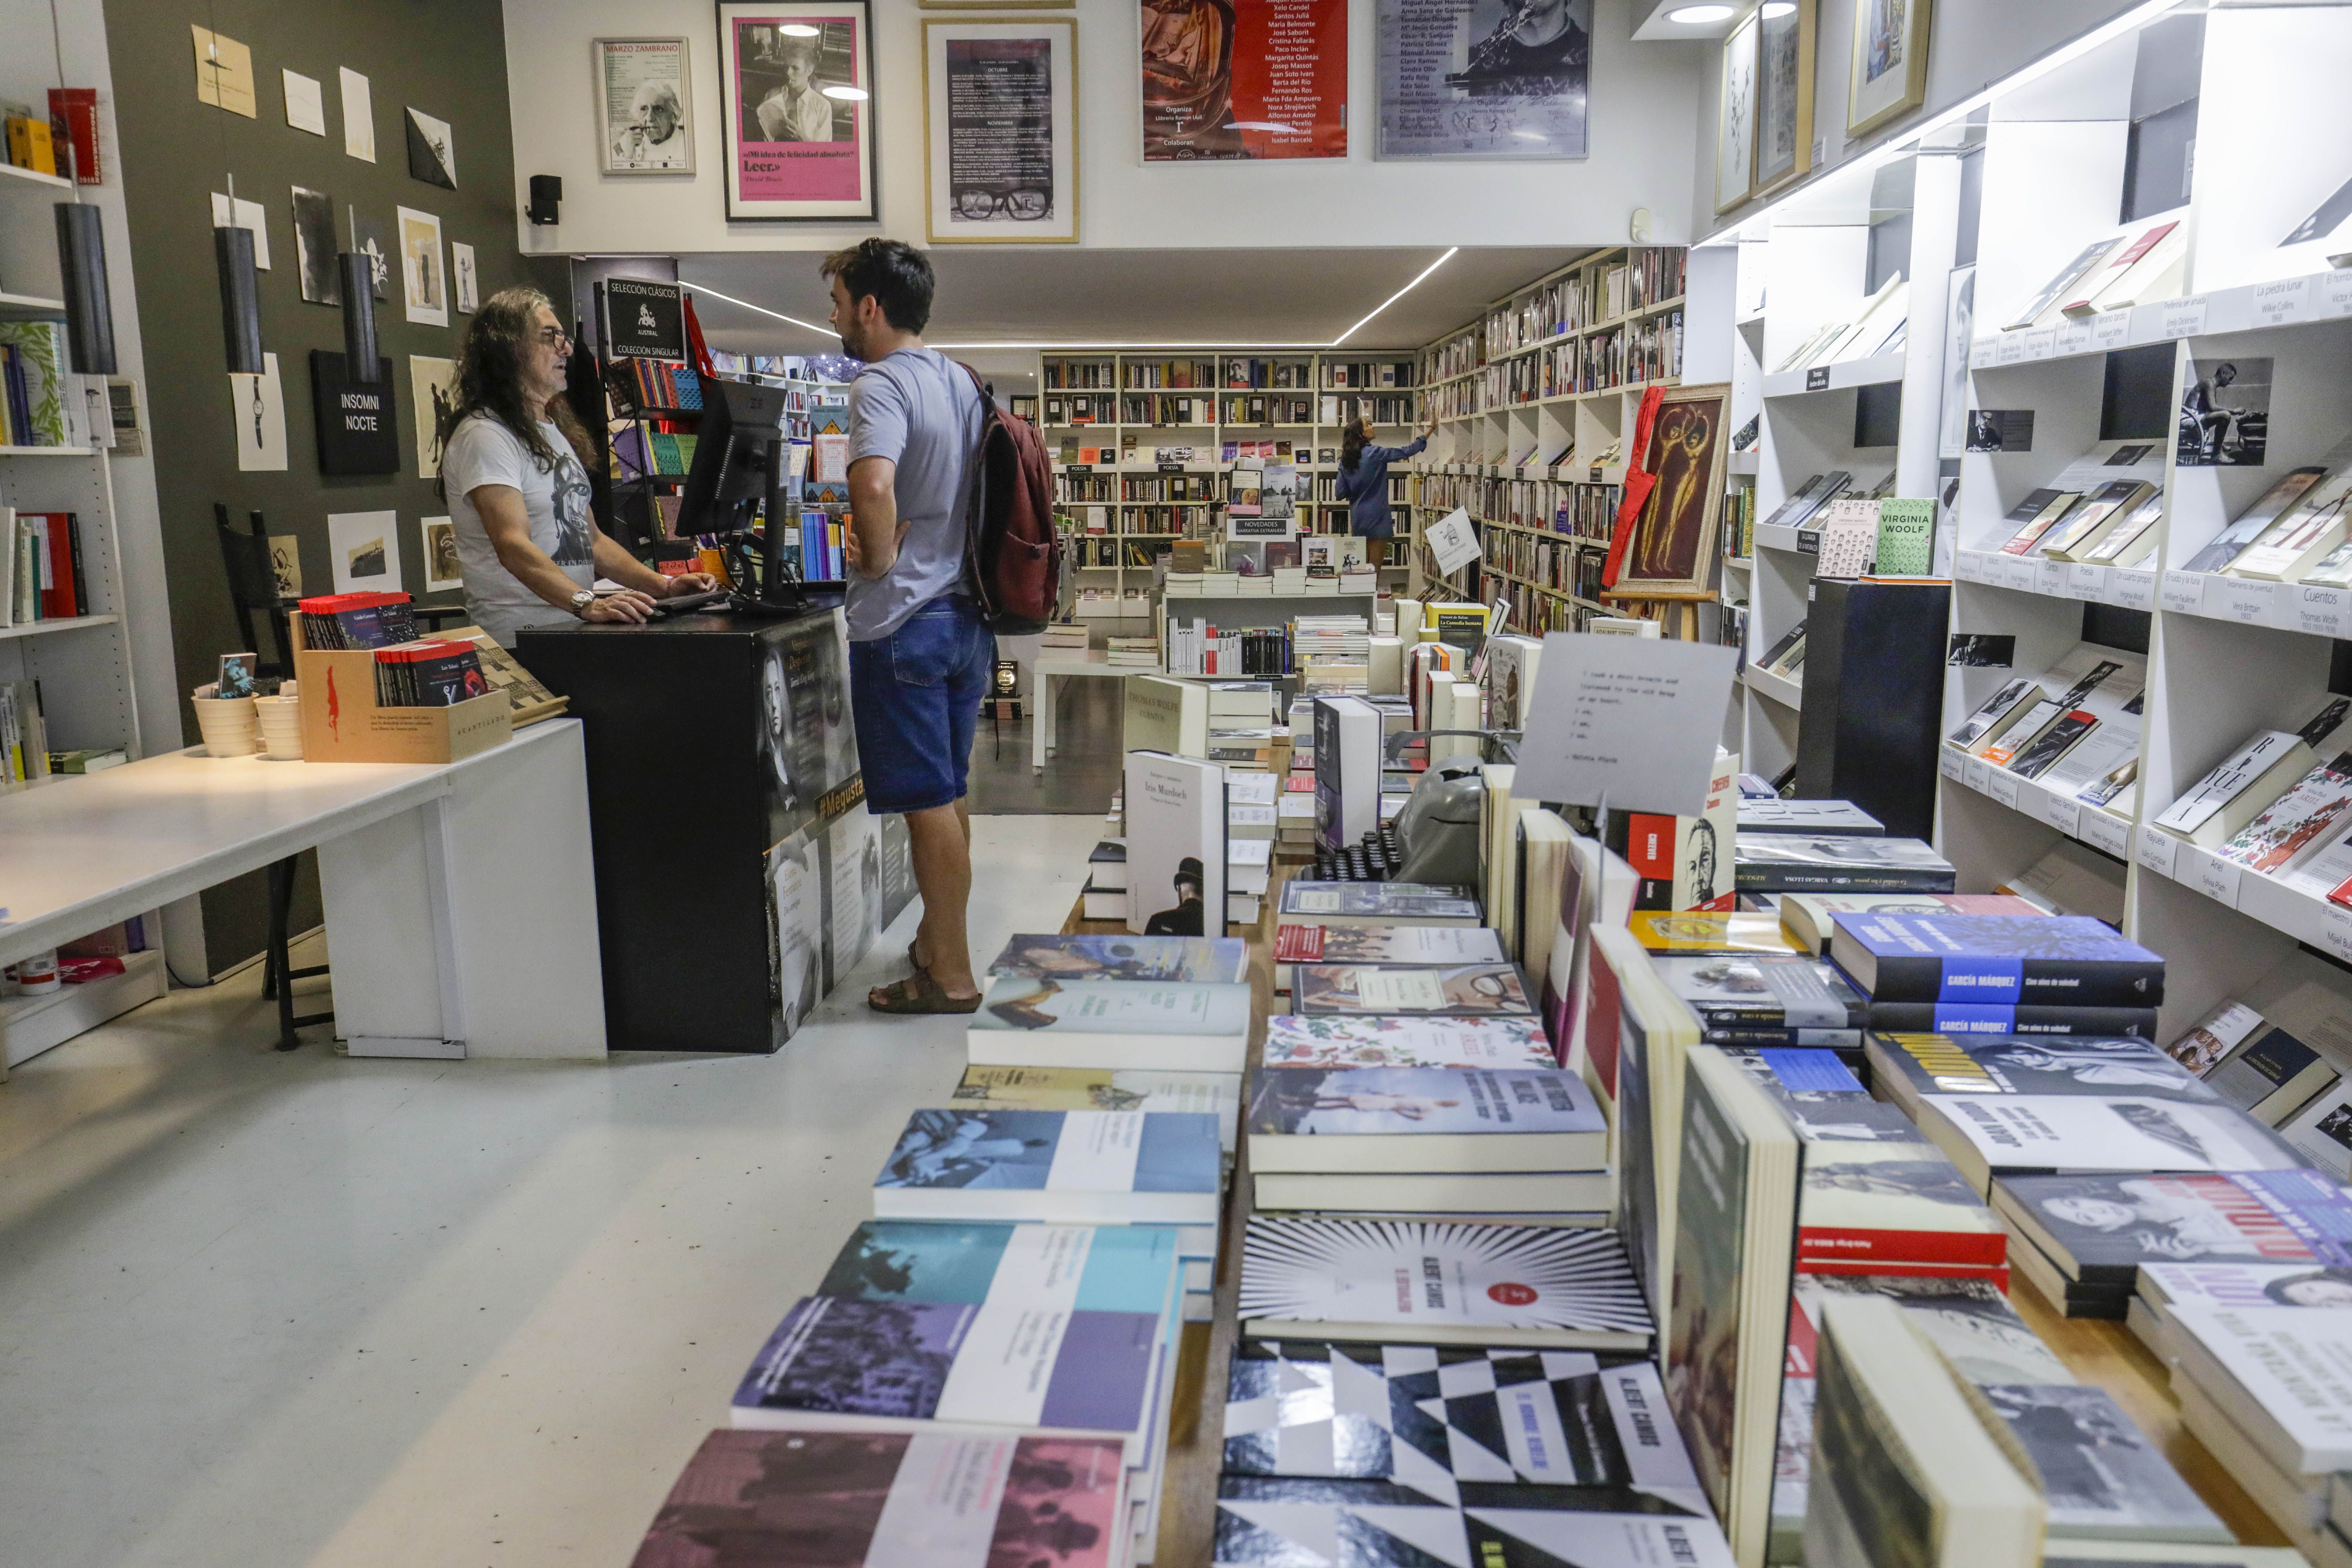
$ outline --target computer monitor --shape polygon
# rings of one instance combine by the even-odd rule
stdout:
[[[782,567],[781,531],[797,520],[797,510],[788,493],[787,438],[784,432],[786,394],[782,388],[705,377],[701,381],[703,405],[694,457],[681,498],[676,532],[682,537],[717,535],[729,543],[742,543],[756,513],[765,510],[766,527],[757,595],[738,594],[738,608],[758,605],[782,610],[798,609],[806,602]]]

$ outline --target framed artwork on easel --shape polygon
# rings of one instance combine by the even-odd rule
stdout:
[[[1730,434],[1726,426],[1731,395],[1727,383],[1665,388],[1644,451],[1632,455],[1657,481],[1633,526],[1611,597],[1619,600],[1706,597],[1721,521]]]

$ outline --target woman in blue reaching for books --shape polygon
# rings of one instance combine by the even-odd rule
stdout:
[[[1336,488],[1338,498],[1349,501],[1350,533],[1368,541],[1369,561],[1376,566],[1385,562],[1387,542],[1393,533],[1394,523],[1388,495],[1387,472],[1389,465],[1420,454],[1435,428],[1433,416],[1411,443],[1399,448],[1372,446],[1370,418],[1360,417],[1347,425],[1340,451]]]

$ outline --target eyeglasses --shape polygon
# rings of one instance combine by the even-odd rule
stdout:
[[[973,220],[986,219],[1002,213],[1018,221],[1034,221],[1045,217],[1050,210],[1050,196],[1045,191],[1024,188],[1000,194],[976,189],[966,189],[956,193],[953,199],[958,216]]]
[[[537,335],[541,342],[550,346],[569,347],[572,342],[571,337],[559,326],[551,326],[541,331]]]

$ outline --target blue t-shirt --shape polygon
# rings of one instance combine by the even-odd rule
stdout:
[[[849,571],[845,614],[850,641],[872,641],[887,637],[924,604],[962,587],[966,546],[966,519],[984,415],[979,390],[962,369],[933,350],[902,349],[864,368],[853,382],[850,396],[849,461],[877,456],[897,463],[894,486],[898,521],[907,527],[894,565],[882,577],[869,580]]]

